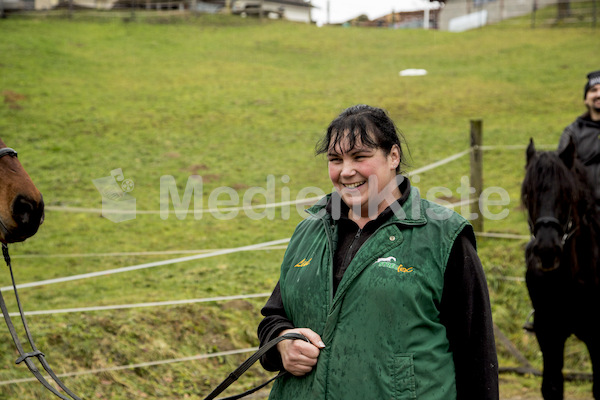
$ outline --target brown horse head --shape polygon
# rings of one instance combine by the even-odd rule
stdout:
[[[15,151],[8,148],[0,138],[0,242],[9,243],[23,241],[36,233],[44,218],[44,204],[42,196],[17,158]]]

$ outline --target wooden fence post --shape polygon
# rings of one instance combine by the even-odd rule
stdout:
[[[482,151],[481,147],[482,143],[482,120],[470,120],[470,137],[471,145],[470,168],[471,171],[470,184],[474,191],[471,195],[475,196],[471,198],[472,202],[470,207],[472,216],[476,215],[475,219],[470,221],[474,228],[475,232],[483,232],[483,217],[480,208],[480,199],[483,188],[483,170]]]
[[[263,19],[264,1],[265,0],[260,0],[259,7],[259,19],[262,23]]]

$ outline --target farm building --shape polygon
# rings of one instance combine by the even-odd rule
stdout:
[[[346,26],[377,27],[383,27],[395,29],[406,28],[414,28],[437,29],[437,16],[443,4],[437,0],[403,0],[400,2],[389,3],[390,8],[385,10],[383,5],[371,9],[365,8],[365,13],[340,24]],[[329,4],[326,9],[329,13]],[[329,19],[329,14],[326,17]]]
[[[358,26],[396,28],[416,28],[435,29],[458,32],[500,22],[507,19],[529,14],[540,8],[558,4],[560,14],[562,6],[564,16],[570,16],[569,0],[439,0],[433,0],[429,2],[407,1],[403,9],[370,20],[367,16],[363,15],[346,22],[347,25]],[[587,19],[594,18],[588,14]]]
[[[440,12],[440,7],[436,8],[408,11],[400,11],[391,13],[371,20],[361,17],[359,17],[349,22],[350,25],[358,26],[381,27],[387,27],[395,29],[417,28],[434,29],[438,29],[438,20]]]
[[[499,22],[505,19],[511,18],[528,14],[537,8],[542,8],[552,4],[556,4],[556,0],[450,0],[446,0],[440,13],[438,22],[440,30],[460,31]]]
[[[311,22],[311,9],[313,6],[308,2],[301,0],[265,0],[261,1],[257,0],[233,0],[231,6],[232,13],[244,16],[248,16],[253,14],[257,15],[262,6],[263,15],[278,18],[283,18],[287,20],[298,22]]]
[[[310,22],[312,5],[302,0],[248,0],[244,1],[234,0],[0,0],[0,9],[8,12],[23,10],[46,10],[58,7],[66,7],[108,10],[116,8],[165,9],[194,10],[205,13],[227,12],[228,9],[235,14],[243,16],[257,15],[262,5],[263,15],[273,18],[283,18],[291,21],[302,22]]]
[[[33,10],[35,5],[34,0],[0,0],[0,16],[4,16],[6,12],[7,13],[12,11],[27,10]]]

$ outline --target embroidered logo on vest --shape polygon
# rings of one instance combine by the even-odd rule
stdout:
[[[309,265],[312,259],[312,258],[308,260],[307,261],[305,257],[303,260],[298,263],[293,267],[297,268],[301,268],[306,266]]]
[[[389,257],[376,259],[375,263],[378,267],[382,267],[396,270],[399,274],[401,272],[404,273],[408,273],[413,272],[414,268],[412,267],[406,267],[402,264],[396,264],[397,260],[395,257],[391,256]]]

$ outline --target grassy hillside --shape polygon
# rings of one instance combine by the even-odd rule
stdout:
[[[46,220],[36,237],[11,247],[18,282],[23,283],[125,267],[189,255],[188,251],[233,248],[289,237],[301,217],[295,206],[278,210],[230,211],[244,203],[283,202],[331,190],[324,159],[313,157],[314,145],[332,118],[349,105],[364,103],[387,108],[409,141],[411,171],[464,150],[469,146],[469,119],[483,119],[485,145],[525,145],[531,136],[540,144],[555,145],[563,128],[584,110],[581,98],[585,74],[599,66],[595,31],[584,28],[532,29],[512,23],[459,34],[435,31],[323,28],[282,22],[203,17],[178,23],[35,19],[0,20],[0,136],[12,147],[42,192],[47,205]],[[157,307],[30,316],[29,322],[40,346],[57,372],[82,371],[186,357],[258,345],[254,334],[265,297]],[[269,292],[277,282],[283,248],[248,251],[20,290],[27,311],[192,299]],[[64,379],[68,386],[85,399],[202,398],[248,354],[88,374]],[[495,322],[538,368],[542,359],[534,338],[523,334],[520,327],[530,308],[524,284],[503,279],[523,276],[523,240],[479,239],[479,249],[490,286]],[[527,228],[518,197],[524,162],[524,151],[501,148],[484,153],[485,187],[500,187],[510,196],[507,218],[485,221],[485,231],[527,235]],[[117,223],[101,217],[102,197],[91,181],[108,176],[118,167],[134,183],[137,218]],[[203,179],[195,198],[199,209],[218,208],[195,218],[191,209],[183,219],[176,218],[171,204],[168,219],[160,216],[161,177],[172,176],[181,197],[191,175],[199,175]],[[469,175],[468,156],[420,175],[415,180],[423,194],[438,186],[448,187],[457,200],[462,177]],[[25,366],[14,367],[15,353],[6,331],[0,344],[0,382],[29,377]],[[539,379],[502,375],[504,396],[536,396]],[[36,383],[0,384],[0,398],[18,399],[50,398]],[[575,340],[569,344],[567,368],[590,370],[589,360]],[[269,376],[257,366],[230,391],[251,386]],[[572,398],[589,398],[590,384],[567,384]],[[399,77],[399,70],[424,67],[429,75],[422,77]],[[517,363],[499,346],[503,366]],[[9,285],[8,273],[0,275],[0,286]]]

